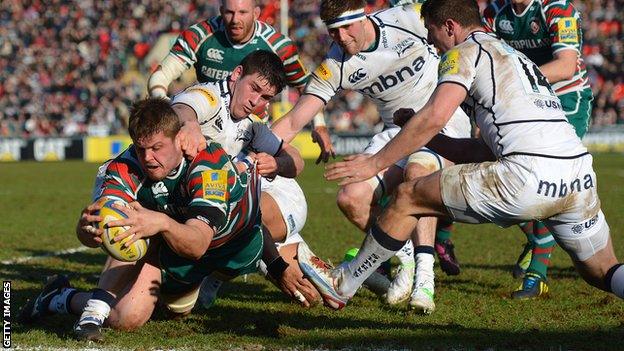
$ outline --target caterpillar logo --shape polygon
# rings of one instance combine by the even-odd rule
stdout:
[[[379,75],[376,81],[369,86],[362,88],[361,92],[370,96],[380,93],[397,85],[417,75],[418,72],[423,68],[425,61],[422,56],[415,59],[410,66],[405,66],[388,75]]]
[[[224,52],[225,51],[214,48],[209,48],[206,53],[206,57],[210,60],[218,62],[222,62],[224,58],[223,57]]]

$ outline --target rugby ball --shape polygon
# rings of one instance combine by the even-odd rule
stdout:
[[[127,207],[127,203],[117,200],[106,199],[101,202],[101,208],[97,213],[102,218],[101,222],[93,223],[93,226],[103,231],[101,247],[104,251],[117,260],[128,262],[134,262],[144,257],[148,249],[149,241],[145,239],[139,239],[128,247],[122,248],[122,245],[128,241],[131,237],[126,238],[119,242],[112,240],[117,236],[125,232],[130,227],[108,227],[106,224],[113,221],[122,219],[128,217],[122,211],[117,208],[113,207],[113,204],[120,204]]]

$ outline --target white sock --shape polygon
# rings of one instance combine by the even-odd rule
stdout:
[[[109,315],[111,308],[107,303],[98,299],[89,299],[83,311],[77,324],[79,325],[90,324],[95,324],[101,326]]]
[[[414,248],[411,240],[408,240],[402,248],[396,253],[396,257],[398,258],[402,265],[408,265],[412,263],[414,263]]]
[[[346,296],[353,296],[357,290],[370,275],[384,262],[392,257],[400,248],[404,246],[404,243],[390,237],[375,225],[366,236],[362,246],[353,260],[345,263],[340,266],[340,273],[341,277],[337,291],[340,294]],[[375,236],[383,238],[386,242],[387,246],[395,246],[396,250],[382,246],[375,238]]]
[[[63,288],[60,293],[53,297],[50,301],[48,306],[48,310],[60,314],[68,314],[69,312],[67,308],[68,302],[68,297],[74,293],[77,289],[69,288]]]
[[[624,265],[620,265],[615,271],[611,277],[610,286],[612,293],[621,298],[624,298]]]
[[[416,256],[416,268],[415,285],[418,286],[424,282],[430,283],[425,287],[433,289],[434,285],[434,274],[433,267],[435,259],[434,260],[434,255],[427,253],[417,253]]]

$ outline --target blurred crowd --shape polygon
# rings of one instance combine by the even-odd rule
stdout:
[[[172,33],[171,39],[181,30],[205,18],[218,14],[218,0],[88,0],[79,1],[58,0],[6,0],[0,2],[0,137],[69,136],[124,134],[131,102],[146,95],[146,79],[157,63],[146,59],[161,34]],[[574,4],[582,13],[584,20],[584,55],[595,96],[593,126],[601,127],[624,123],[624,54],[622,25],[624,21],[624,12],[616,10],[624,6],[624,0],[575,0]],[[321,61],[330,41],[325,28],[318,16],[318,0],[290,0],[289,35],[298,45],[303,62],[311,70]],[[372,103],[358,93],[343,93],[326,107],[326,115],[330,128],[338,132],[367,133],[381,128],[378,115]],[[273,24],[279,31],[279,0],[259,0],[262,10],[261,20]],[[368,12],[387,7],[387,0],[368,0]],[[296,92],[292,89],[288,99],[296,101]]]

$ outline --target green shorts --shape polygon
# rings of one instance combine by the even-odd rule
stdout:
[[[195,288],[205,277],[216,271],[223,275],[232,277],[255,272],[257,263],[261,258],[263,246],[263,236],[261,230],[260,218],[257,223],[249,233],[242,233],[220,247],[208,250],[199,260],[191,260],[179,256],[166,244],[161,245],[159,256],[162,279],[161,292],[168,294],[179,294]]]
[[[589,87],[581,91],[574,91],[558,96],[562,104],[562,106],[568,120],[574,127],[577,135],[581,138],[586,134],[588,128],[591,115],[593,96],[592,91]]]

